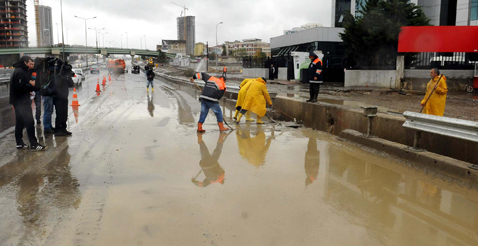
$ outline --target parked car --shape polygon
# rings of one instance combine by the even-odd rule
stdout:
[[[91,74],[96,73],[100,74],[98,73],[100,73],[100,69],[98,65],[92,65],[90,68],[90,72]]]
[[[85,74],[84,74],[82,69],[73,69],[73,72],[75,72],[75,74],[80,76],[82,81],[86,80],[85,79]]]
[[[139,74],[140,72],[140,67],[138,65],[134,65],[132,71],[133,74]]]

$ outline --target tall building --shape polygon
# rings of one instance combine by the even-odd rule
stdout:
[[[186,54],[189,55],[194,55],[195,37],[195,16],[187,16],[183,17],[178,17],[177,20],[177,39],[180,40],[185,40],[186,42]]]
[[[40,34],[39,41],[40,47],[49,47],[53,45],[53,31],[52,12],[51,7],[47,6],[40,5],[39,7],[40,29]]]
[[[26,4],[26,0],[6,0],[2,1],[0,0],[0,42],[0,47],[6,48],[23,47],[28,47],[28,34],[27,25]]]

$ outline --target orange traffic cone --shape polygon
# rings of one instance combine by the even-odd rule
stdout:
[[[72,107],[76,123],[78,123],[79,108],[79,104],[78,106],[73,106],[72,104]]]
[[[109,73],[108,76],[108,81],[111,81],[111,77]]]
[[[99,83],[99,79],[97,79],[97,83],[96,92],[98,93],[102,92],[101,91]]]
[[[102,83],[102,85],[106,85],[106,76],[104,76]]]
[[[76,88],[74,88],[73,94],[73,98],[71,106],[80,106],[80,103],[79,105],[77,95]]]

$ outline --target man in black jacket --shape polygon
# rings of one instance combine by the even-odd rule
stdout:
[[[67,126],[68,106],[68,102],[69,88],[74,86],[74,83],[71,77],[73,76],[72,71],[72,66],[66,62],[63,64],[59,63],[59,72],[55,76],[55,92],[53,98],[53,103],[55,107],[56,114],[55,125],[55,136],[68,136],[73,134],[66,130]]]
[[[30,145],[30,149],[35,150],[45,150],[47,146],[39,145],[35,133],[34,123],[32,109],[31,107],[32,101],[30,97],[32,92],[36,90],[35,81],[28,77],[28,69],[33,66],[33,60],[27,56],[23,56],[20,61],[14,64],[15,69],[10,80],[10,102],[13,106],[15,111],[15,118],[16,122],[15,127],[15,136],[17,145],[17,149],[26,149],[29,147],[23,143],[23,128],[26,127]]]
[[[320,84],[323,83],[322,72],[322,66],[323,66],[322,62],[314,52],[310,52],[309,57],[311,61],[309,65],[308,72],[310,88],[310,99],[306,101],[309,102],[317,102],[317,98],[319,93],[320,88]]]
[[[154,71],[153,71],[152,67],[147,67],[149,68],[150,68],[150,69],[146,71],[147,81],[148,81],[147,86],[147,93],[149,89],[149,85],[151,84],[152,90],[153,93],[154,91],[154,86],[153,82],[155,75]]]

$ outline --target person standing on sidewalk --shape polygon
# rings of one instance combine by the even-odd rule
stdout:
[[[41,95],[43,96],[43,101],[44,113],[43,117],[44,133],[47,134],[51,134],[55,133],[54,129],[52,125],[52,120],[51,120],[53,112],[53,98],[55,90],[55,60],[49,60],[46,66],[48,67],[48,71],[42,75]]]
[[[427,114],[439,116],[443,116],[445,108],[447,94],[448,88],[447,90],[446,78],[444,75],[440,76],[440,72],[438,68],[433,68],[430,72],[431,79],[427,85],[427,91],[425,96],[421,102],[421,106],[424,106],[423,111],[424,114]]]
[[[146,71],[147,81],[148,81],[147,84],[147,92],[149,92],[149,86],[151,83],[152,92],[154,92],[154,87],[153,82],[155,75],[155,74],[152,68],[150,66],[150,69]]]
[[[40,81],[38,78],[38,74],[37,76],[33,76],[34,73],[37,74],[37,70],[35,66],[39,64],[37,64],[33,63],[29,65],[28,75],[26,75],[30,78],[35,78],[35,86],[36,88],[34,92],[32,92],[33,94],[33,101],[35,105],[35,114],[36,124],[39,125],[41,124],[41,100],[40,85]]]
[[[306,101],[308,102],[317,102],[317,98],[319,93],[320,88],[320,84],[324,83],[323,82],[322,73],[322,62],[314,52],[310,52],[309,55],[309,60],[310,58],[311,62],[309,65],[308,71],[308,75],[310,87],[310,96],[309,100]]]
[[[269,78],[270,80],[274,80],[275,72],[275,68],[273,64],[271,64],[271,67],[269,69]]]
[[[28,147],[23,141],[23,128],[26,128],[30,144],[30,149],[35,150],[44,150],[48,147],[39,144],[35,135],[35,132],[33,116],[31,105],[32,102],[30,98],[31,94],[35,89],[35,81],[28,77],[28,69],[33,66],[33,60],[27,56],[23,56],[20,61],[14,64],[15,69],[10,80],[10,104],[13,105],[15,113],[15,135],[17,146],[16,144],[17,149],[27,149]]]
[[[59,73],[55,77],[55,93],[53,97],[53,103],[55,106],[56,115],[55,124],[55,136],[69,136],[73,134],[67,130],[68,104],[69,88],[75,86],[71,77],[75,74],[72,71],[72,66],[66,62],[62,65],[60,61],[60,68]]]
[[[223,132],[229,130],[229,128],[224,127],[224,123],[223,116],[219,103],[219,101],[225,93],[226,89],[225,83],[227,79],[224,77],[217,78],[209,75],[205,73],[197,73],[189,79],[193,84],[195,79],[201,79],[206,83],[199,98],[201,102],[201,108],[200,119],[199,117],[197,132],[202,133],[206,131],[202,127],[203,123],[204,123],[210,109],[215,113],[220,131]]]

